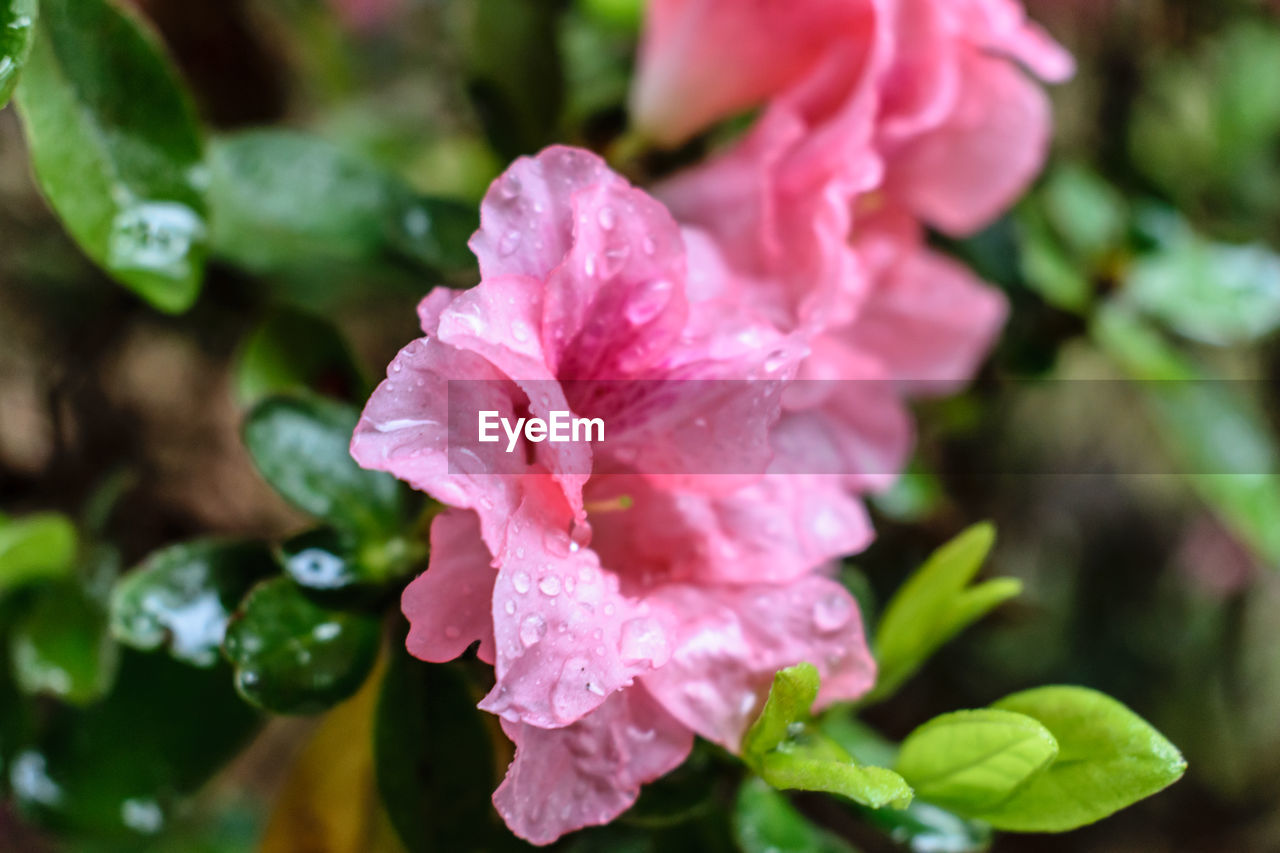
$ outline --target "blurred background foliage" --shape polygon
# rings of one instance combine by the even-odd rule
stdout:
[[[627,150],[625,102],[639,14],[635,0],[138,0],[176,64],[171,100],[185,125],[161,133],[180,168],[166,178],[191,200],[183,215],[141,210],[126,233],[102,237],[91,212],[58,207],[59,163],[35,164],[66,230],[40,196],[16,111],[0,112],[0,677],[0,850],[327,851],[510,848],[486,801],[510,748],[489,719],[471,711],[478,681],[468,665],[417,667],[405,656],[393,604],[402,583],[423,565],[422,501],[389,479],[357,470],[345,451],[358,406],[391,356],[416,334],[414,304],[431,285],[475,280],[466,244],[480,195],[509,158],[558,140],[609,152],[641,181],[700,155],[715,136],[670,154]],[[1098,825],[1061,838],[997,836],[994,850],[1274,850],[1280,848],[1280,399],[1280,9],[1251,0],[1040,0],[1029,7],[1080,59],[1078,79],[1053,91],[1059,133],[1050,169],[1018,209],[972,240],[940,243],[1006,290],[1015,309],[1000,348],[969,392],[919,406],[921,441],[911,473],[874,503],[879,540],[846,569],[873,622],[883,603],[930,551],[969,523],[990,518],[1001,532],[989,570],[1022,581],[1023,594],[945,649],[865,719],[895,741],[943,710],[981,706],[1030,684],[1068,682],[1104,689],[1140,712],[1183,749],[1192,769],[1178,787]],[[566,838],[564,850],[847,850],[850,837],[863,849],[976,850],[991,841],[983,829],[923,804],[893,818],[807,795],[787,799],[755,783],[737,790],[738,765],[704,748],[614,826]],[[56,99],[35,79],[18,98],[33,135]],[[138,68],[156,67],[146,40],[122,30],[120,49]],[[101,114],[142,127],[150,120],[109,101]],[[70,72],[93,75],[106,60],[86,52]],[[883,746],[875,735],[854,731],[860,757]],[[160,180],[134,160],[120,180]],[[33,68],[56,54],[37,43]],[[48,0],[54,21],[70,0]]]

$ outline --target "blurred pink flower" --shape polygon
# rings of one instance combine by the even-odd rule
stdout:
[[[736,112],[759,105],[767,107],[748,142],[774,166],[779,148],[794,145],[806,152],[844,153],[864,147],[874,156],[851,157],[864,177],[879,162],[883,189],[924,221],[952,233],[969,233],[990,221],[1018,196],[1041,167],[1047,148],[1050,122],[1046,97],[1017,65],[1053,82],[1072,74],[1072,58],[1028,19],[1017,0],[751,0],[752,14],[744,13],[742,0],[657,0],[650,7],[631,104],[636,127],[660,142],[675,143]]]

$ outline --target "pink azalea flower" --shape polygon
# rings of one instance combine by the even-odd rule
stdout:
[[[554,148],[516,163],[494,186],[482,206],[482,227],[471,243],[481,263],[482,283],[468,292],[433,291],[419,309],[426,337],[403,349],[369,403],[353,438],[352,453],[364,466],[388,470],[452,506],[433,522],[431,566],[404,593],[410,652],[429,661],[449,660],[474,644],[495,670],[495,685],[480,707],[499,715],[518,752],[494,803],[515,832],[536,843],[548,843],[569,830],[610,820],[633,803],[640,787],[683,762],[695,733],[734,749],[761,703],[776,669],[807,659],[820,668],[824,703],[855,698],[871,686],[875,675],[853,597],[826,574],[833,558],[864,547],[871,533],[862,507],[837,478],[775,470],[784,385],[808,352],[808,335],[780,328],[747,299],[709,238],[679,228],[661,203],[630,186],[587,152]],[[449,408],[542,413],[561,408],[624,425],[620,439],[600,445],[526,445],[513,455],[497,444],[450,447]],[[748,460],[743,476],[700,475],[718,457]],[[706,394],[709,379],[728,385],[729,391]],[[636,394],[659,381],[667,392]],[[682,439],[676,426],[702,423]]]
[[[775,141],[788,123],[804,128],[791,134],[812,150],[838,151],[824,136],[863,138],[865,131],[850,132],[850,113],[872,124],[872,148],[883,165],[885,190],[930,224],[953,233],[969,233],[987,223],[1021,193],[1042,165],[1048,143],[1049,117],[1045,94],[1016,67],[1022,66],[1051,82],[1065,79],[1074,71],[1071,57],[1028,20],[1017,0],[796,0],[754,0],[755,14],[744,14],[740,0],[670,0],[651,4],[631,106],[637,127],[660,142],[676,143],[713,122],[755,105],[769,105],[761,124]],[[755,145],[777,149],[777,144],[758,139],[766,134],[757,127]],[[875,159],[850,158],[864,167]],[[769,115],[780,110],[787,120]]]

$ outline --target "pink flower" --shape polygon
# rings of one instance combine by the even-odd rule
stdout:
[[[674,143],[732,113],[761,104],[768,105],[761,125],[775,141],[788,123],[802,128],[791,133],[812,150],[839,150],[823,137],[836,133],[847,139],[851,112],[871,124],[871,147],[883,165],[885,190],[930,224],[954,233],[968,233],[987,223],[1021,193],[1042,164],[1048,142],[1049,118],[1045,95],[1015,66],[1019,63],[1050,82],[1065,79],[1074,71],[1070,57],[1028,20],[1017,0],[800,0],[754,0],[755,14],[744,14],[740,0],[669,0],[651,5],[632,102],[635,124],[658,141]],[[777,148],[757,138],[766,134],[757,127],[755,145]],[[786,121],[769,115],[779,111],[788,114]]]
[[[452,506],[433,522],[431,566],[404,591],[410,652],[429,661],[449,660],[477,642],[479,657],[494,664],[495,684],[480,706],[499,716],[518,753],[494,801],[513,831],[536,843],[548,843],[569,830],[611,819],[634,802],[640,786],[683,762],[695,733],[733,749],[761,704],[775,670],[808,659],[824,676],[822,703],[857,698],[875,679],[855,602],[828,574],[832,559],[865,546],[871,532],[863,510],[840,478],[775,470],[785,385],[808,353],[808,334],[779,327],[749,299],[712,242],[696,231],[682,231],[660,203],[629,185],[587,152],[556,147],[516,163],[490,190],[472,246],[480,260],[482,283],[468,292],[433,291],[419,309],[426,337],[403,349],[369,403],[353,438],[352,453],[364,466],[390,471]],[[565,409],[622,426],[604,445],[524,445],[511,455],[499,444],[451,446],[450,413],[481,407],[511,415]],[[709,474],[721,460],[746,463],[739,475]]]

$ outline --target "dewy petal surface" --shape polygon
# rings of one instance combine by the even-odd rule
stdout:
[[[569,727],[547,730],[520,723],[503,722],[503,729],[516,745],[516,755],[493,800],[498,811],[516,834],[537,845],[548,844],[569,831],[610,822],[635,802],[642,784],[652,781],[681,765],[692,749],[693,733],[667,713],[641,686],[617,692],[609,700]]]
[[[783,585],[759,585],[744,587],[703,587],[676,583],[658,590],[648,599],[675,625],[676,641],[668,664],[642,679],[642,683],[671,714],[703,737],[735,750],[744,732],[759,711],[776,671],[803,661],[816,665],[823,679],[818,706],[859,697],[874,684],[875,665],[866,645],[856,602],[841,584],[817,574]]]

